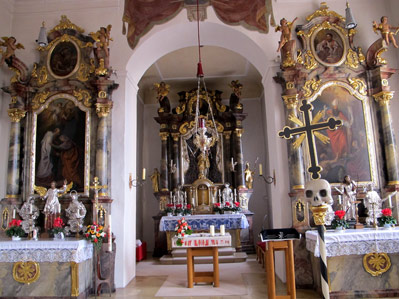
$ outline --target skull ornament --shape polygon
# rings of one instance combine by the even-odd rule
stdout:
[[[312,180],[307,182],[305,186],[305,193],[306,199],[310,202],[312,206],[320,206],[324,204],[330,205],[333,203],[333,199],[331,195],[331,188],[329,182],[323,179],[318,179],[320,180]]]

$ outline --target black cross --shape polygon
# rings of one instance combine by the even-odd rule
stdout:
[[[313,124],[310,119],[311,110],[313,110],[313,106],[303,99],[300,109],[303,115],[304,119],[304,125],[299,127],[291,128],[287,126],[284,127],[283,130],[279,131],[278,135],[286,139],[291,139],[295,135],[302,134],[306,134],[308,144],[310,159],[311,161],[310,166],[307,171],[312,174],[312,179],[320,179],[320,172],[322,171],[322,167],[318,165],[316,149],[315,145],[314,136],[315,131],[323,130],[327,128],[331,130],[335,130],[342,125],[342,121],[331,117],[326,121]]]

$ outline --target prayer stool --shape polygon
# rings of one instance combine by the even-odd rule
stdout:
[[[256,259],[258,262],[258,263],[262,264],[262,267],[265,267],[265,250],[266,244],[267,243],[259,241],[261,242],[257,242],[256,251],[257,256]]]
[[[295,279],[294,259],[293,248],[293,240],[285,240],[273,241],[269,240],[266,245],[265,257],[266,269],[268,292],[268,298],[271,299],[292,299],[296,298]],[[279,296],[276,295],[275,284],[275,278],[274,255],[274,251],[284,251],[285,255],[286,270],[287,290],[287,295]]]

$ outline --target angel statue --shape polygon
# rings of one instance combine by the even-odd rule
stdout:
[[[0,66],[1,66],[6,62],[8,66],[12,66],[13,64],[13,60],[15,57],[15,50],[18,49],[25,49],[23,45],[19,43],[17,45],[15,37],[11,36],[12,37],[2,37],[2,41],[0,41],[0,46],[5,47],[6,47],[6,49],[4,53],[1,49],[0,52],[2,55],[0,62]]]
[[[246,162],[246,167],[244,172],[245,174],[245,182],[248,189],[252,189],[253,187],[253,179],[254,171],[251,170],[249,164],[249,162]]]
[[[158,112],[170,113],[170,104],[169,100],[167,96],[169,92],[170,88],[170,85],[165,83],[166,82],[161,82],[159,83],[154,83],[154,90],[156,90],[157,94],[157,99],[160,105],[160,107],[158,110]]]
[[[374,20],[373,23],[373,29],[376,34],[379,30],[383,39],[386,43],[388,45],[389,45],[391,40],[395,48],[399,48],[394,37],[398,32],[399,31],[399,27],[395,27],[388,24],[388,17],[386,16],[382,16],[380,21],[382,22],[378,25]],[[395,30],[396,31],[391,31],[391,30]]]
[[[49,230],[53,228],[53,223],[56,216],[58,212],[58,215],[61,211],[61,206],[59,202],[58,197],[60,195],[62,196],[72,188],[73,182],[71,182],[67,187],[67,182],[68,181],[64,180],[64,186],[60,189],[56,188],[56,181],[51,182],[51,187],[48,189],[41,187],[35,186],[34,188],[36,192],[38,192],[42,200],[46,200],[45,206],[43,212],[45,215],[45,224],[44,226],[45,230]]]
[[[68,207],[65,211],[68,218],[69,219],[67,223],[69,225],[65,227],[65,228],[67,232],[71,232],[78,233],[83,230],[83,221],[87,211],[85,207],[82,203],[78,201],[78,196],[77,192],[73,190],[70,193],[72,200]]]
[[[101,29],[94,33],[94,32],[89,33],[89,34],[96,42],[96,48],[95,53],[98,60],[104,59],[105,67],[108,68],[109,64],[109,41],[110,41],[114,40],[110,37],[110,33],[112,26],[113,25],[109,25],[106,27],[101,27],[99,28]]]
[[[277,33],[277,31],[281,31],[281,37],[279,42],[279,46],[277,50],[277,52],[281,52],[280,51],[288,41],[292,40],[291,35],[293,25],[297,19],[296,17],[292,22],[289,22],[284,18],[280,20],[280,26],[277,26],[275,30]]]

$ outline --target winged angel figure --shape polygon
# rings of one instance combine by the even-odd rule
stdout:
[[[2,42],[0,39],[0,46],[5,47],[5,51],[4,51],[0,49],[0,52],[2,55],[0,62],[0,66],[1,66],[6,62],[8,66],[12,65],[12,60],[14,59],[15,55],[15,50],[18,49],[25,49],[23,45],[20,43],[16,44],[16,40],[15,37],[11,36],[12,37],[2,37]]]

